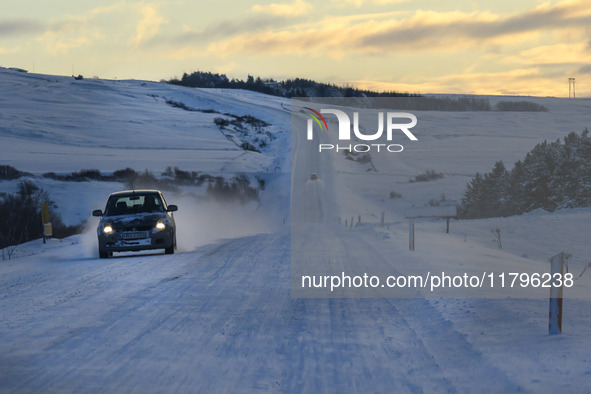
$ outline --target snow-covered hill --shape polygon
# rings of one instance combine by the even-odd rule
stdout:
[[[166,84],[140,81],[112,81],[93,79],[77,80],[67,77],[27,74],[0,68],[0,108],[0,143],[2,147],[2,161],[24,171],[36,172],[70,172],[80,167],[112,171],[128,167],[140,170],[162,171],[168,166],[176,166],[188,171],[225,172],[238,172],[273,171],[278,157],[284,158],[289,138],[287,124],[289,114],[281,107],[289,102],[250,92],[235,95],[217,91],[181,88]],[[259,154],[243,150],[227,137],[214,122],[215,118],[225,118],[233,120],[233,116],[252,116],[269,124],[259,130],[247,127],[254,141],[257,131],[268,132],[276,139]],[[169,103],[185,104],[187,110]]]
[[[297,139],[291,152],[290,101],[251,92],[185,88],[146,81],[79,80],[0,69],[0,163],[33,173],[28,178],[50,192],[68,225],[89,221],[86,233],[43,245],[39,239],[18,247],[11,261],[0,261],[0,392],[110,392],[115,391],[248,392],[588,392],[591,388],[589,345],[591,269],[579,278],[589,261],[589,208],[549,212],[537,211],[522,216],[452,222],[450,234],[445,234],[445,221],[417,220],[415,252],[408,251],[408,223],[403,209],[423,205],[433,198],[460,199],[466,183],[476,171],[487,172],[498,159],[510,165],[543,139],[554,140],[591,125],[590,99],[526,98],[550,109],[541,113],[416,111],[418,144],[405,146],[404,155],[373,156],[374,172],[340,154],[318,158],[302,148]],[[292,221],[309,225],[301,241],[312,261],[355,267],[386,267],[396,273],[433,266],[440,271],[497,272],[549,270],[548,257],[563,250],[571,254],[569,270],[577,276],[574,288],[566,290],[562,336],[548,336],[548,289],[515,289],[491,298],[479,298],[476,291],[454,298],[292,298],[290,196],[295,207],[307,208]],[[42,177],[45,172],[64,174],[94,167],[105,173],[128,167],[160,173],[169,166],[230,178],[240,173],[266,180],[258,202],[227,204],[204,199],[205,186],[182,186],[165,194],[169,203],[178,204],[179,253],[171,256],[158,253],[126,253],[101,261],[96,251],[95,218],[90,218],[90,210],[103,207],[108,193],[127,186],[118,182],[67,182]],[[408,182],[430,168],[445,175],[431,182]],[[18,181],[0,181],[0,193],[14,193]],[[503,250],[492,239],[491,229],[502,229]],[[337,221],[360,217],[362,222],[349,229]],[[259,152],[240,148],[240,140],[259,145]],[[227,129],[220,128],[216,118],[227,119]],[[264,121],[254,127],[244,116]],[[491,103],[518,98],[490,97]],[[319,180],[310,181],[310,173],[319,173]],[[384,211],[385,227],[378,226]]]

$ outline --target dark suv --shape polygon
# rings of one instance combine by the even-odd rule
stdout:
[[[176,248],[176,228],[173,213],[178,209],[176,205],[167,205],[162,193],[157,190],[135,190],[117,192],[110,195],[106,205],[105,211],[97,210],[92,212],[93,216],[101,217],[97,230],[99,255],[101,259],[112,256],[113,252],[149,250],[150,249],[164,249],[167,254],[173,254]]]

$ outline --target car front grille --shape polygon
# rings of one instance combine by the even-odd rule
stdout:
[[[144,231],[148,231],[152,229],[152,226],[124,226],[126,227],[119,228],[118,231],[123,232],[127,232]]]

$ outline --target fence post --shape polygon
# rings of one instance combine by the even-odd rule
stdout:
[[[409,249],[410,251],[414,251],[415,250],[414,239],[414,224],[415,220],[414,218],[410,218],[409,221]]]
[[[555,274],[559,274],[561,279],[561,286],[559,287],[554,285],[554,279],[551,284],[549,306],[549,335],[553,335],[560,334],[562,329],[562,317],[563,295],[563,285],[565,258],[565,253],[562,252],[550,258],[551,268],[550,272],[552,280]]]
[[[404,211],[405,218],[409,218],[409,250],[414,251],[415,249],[415,244],[414,240],[415,236],[414,231],[414,221],[418,218],[449,218],[457,216],[457,205],[441,205],[439,206],[434,206],[414,207],[406,208]]]

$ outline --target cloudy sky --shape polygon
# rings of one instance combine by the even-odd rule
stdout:
[[[224,73],[231,77],[244,78],[249,74],[266,78],[282,79],[300,77],[338,84],[348,84],[364,88],[429,93],[457,93],[568,96],[568,77],[576,77],[577,96],[591,96],[591,3],[587,0],[548,1],[526,0],[338,0],[199,0],[138,1],[130,0],[77,1],[66,0],[9,2],[3,0],[0,18],[0,67],[19,67],[40,73],[64,75],[79,74],[104,78],[167,79],[197,70]]]

